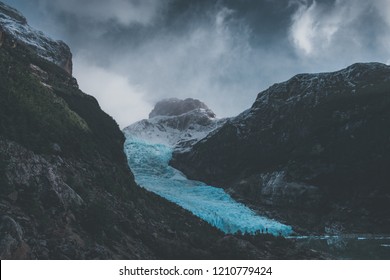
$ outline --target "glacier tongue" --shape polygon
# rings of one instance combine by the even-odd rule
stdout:
[[[267,231],[272,234],[277,235],[288,235],[292,233],[291,227],[270,219],[256,215],[254,212],[244,205],[235,201],[222,189],[213,187],[197,181],[189,180],[179,171],[168,165],[171,158],[173,150],[173,146],[148,141],[132,136],[127,132],[127,138],[124,149],[127,156],[129,165],[135,176],[136,182],[141,186],[181,206],[226,233],[235,233],[239,231],[246,233],[254,233],[257,231]]]

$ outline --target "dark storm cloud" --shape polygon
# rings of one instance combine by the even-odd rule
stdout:
[[[92,22],[103,23],[111,22],[126,26],[133,24],[141,24],[146,25],[152,23],[161,10],[164,5],[164,1],[146,0],[116,0],[112,1],[98,0],[85,0],[81,1],[77,0],[69,0],[65,1],[61,0],[37,0],[38,4],[43,8],[52,13],[62,14],[70,16],[74,16],[74,18]],[[169,1],[165,1],[165,3],[169,3]]]
[[[96,0],[70,1],[52,0],[36,0],[30,1],[10,0],[5,2],[15,6],[27,16],[31,25],[47,32],[56,38],[60,38],[69,43],[74,54],[75,75],[83,90],[96,96],[105,110],[116,118],[122,127],[147,115],[155,101],[168,97],[192,97],[202,99],[220,116],[234,115],[251,106],[258,92],[276,82],[282,81],[299,72],[312,72],[336,70],[358,61],[374,61],[387,62],[390,58],[390,0],[330,0],[326,1],[292,0],[281,1],[219,0],[165,0],[114,0],[110,1]]]

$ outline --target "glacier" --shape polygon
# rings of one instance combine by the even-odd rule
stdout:
[[[129,166],[134,174],[136,182],[142,187],[157,194],[166,199],[183,207],[202,219],[226,233],[235,233],[239,232],[251,234],[258,232],[267,232],[274,235],[281,235],[286,236],[293,233],[291,226],[283,224],[274,220],[260,216],[244,205],[234,200],[222,189],[207,185],[201,182],[187,179],[184,174],[168,165],[174,148],[170,145],[150,141],[132,136],[126,132],[126,140],[124,145],[124,149],[128,159]]]

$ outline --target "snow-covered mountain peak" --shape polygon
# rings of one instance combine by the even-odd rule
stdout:
[[[162,100],[158,102],[150,114],[150,118],[139,121],[125,128],[124,132],[127,138],[135,138],[142,139],[150,143],[167,145],[175,148],[176,151],[184,151],[205,137],[211,132],[218,128],[224,123],[226,119],[217,119],[212,111],[202,102],[198,100],[189,98],[184,100],[174,98]]]
[[[72,55],[68,46],[63,42],[54,40],[48,37],[42,32],[36,30],[28,25],[25,17],[18,11],[1,2],[0,3],[0,44],[6,40],[15,47],[19,44],[26,46],[39,56],[58,65],[70,74],[72,74]]]

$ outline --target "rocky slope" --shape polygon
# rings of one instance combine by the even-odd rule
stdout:
[[[389,187],[390,145],[390,67],[379,63],[356,64],[335,73],[305,74],[298,75],[285,82],[274,85],[260,94],[251,108],[227,122],[216,132],[196,144],[190,151],[176,152],[171,163],[191,178],[199,180],[228,189],[235,197],[270,215],[295,226],[295,230],[307,232],[349,232],[386,233],[390,232],[390,191]]]
[[[225,236],[219,231],[177,206],[137,186],[127,164],[123,149],[124,137],[114,120],[101,110],[96,100],[79,89],[76,81],[60,62],[68,60],[70,52],[62,53],[58,46],[66,46],[47,38],[41,33],[32,31],[21,14],[0,2],[0,161],[0,259],[158,259],[263,258],[313,258],[319,255],[297,249],[294,244],[285,240],[265,236],[255,237]],[[49,45],[40,45],[41,39]],[[60,50],[53,53],[45,50]],[[12,26],[19,26],[15,31]]]

